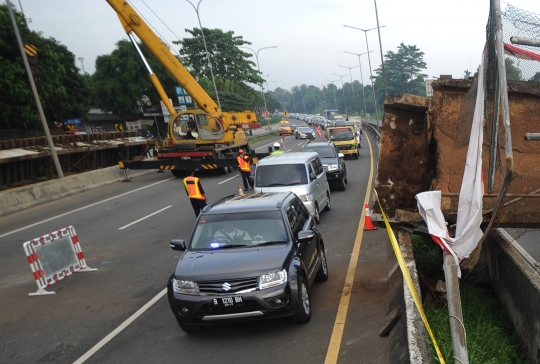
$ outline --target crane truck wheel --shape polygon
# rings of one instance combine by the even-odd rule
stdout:
[[[179,178],[187,176],[187,174],[185,170],[172,170],[171,173],[172,171],[173,176]]]
[[[229,167],[223,167],[218,169],[219,173],[223,175],[227,175],[229,172]]]
[[[189,142],[191,143],[175,143],[174,145],[174,149],[177,150],[192,150],[196,149],[196,145],[197,144]]]

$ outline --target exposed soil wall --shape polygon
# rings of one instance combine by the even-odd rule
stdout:
[[[467,141],[469,126],[459,126],[460,114],[465,113],[467,105],[465,99],[473,80],[440,80],[433,83],[433,99],[409,95],[388,96],[385,102],[385,113],[382,127],[378,174],[376,182],[377,191],[387,214],[395,219],[400,210],[417,211],[415,197],[417,193],[429,190],[440,190],[444,193],[459,193],[466,161],[467,145],[460,147],[455,145],[458,134],[461,140],[465,129]],[[540,132],[540,83],[532,81],[511,81],[509,85],[509,99],[514,168],[514,178],[509,187],[507,194],[540,194],[540,142],[528,142],[524,140],[525,133]],[[522,198],[500,210],[495,223],[507,225],[526,224],[537,224],[540,220],[540,198]],[[500,118],[500,153],[502,170],[496,173],[494,191],[490,194],[497,194],[501,184],[506,162],[504,134],[501,114]],[[443,197],[443,211],[449,222],[453,222],[457,209],[458,197]],[[489,162],[489,130],[484,130],[483,160],[486,194]],[[491,209],[496,198],[484,197],[484,210]],[[489,100],[487,104],[488,113],[494,107]],[[507,202],[516,199],[509,197],[502,201]],[[485,221],[489,220],[490,214],[485,214]]]

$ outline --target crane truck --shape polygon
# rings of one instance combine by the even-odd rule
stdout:
[[[246,154],[251,156],[254,164],[267,154],[257,154],[250,146],[245,130],[260,128],[255,111],[224,112],[191,75],[169,49],[144,21],[140,15],[124,0],[106,0],[116,12],[123,27],[148,71],[150,79],[171,116],[168,124],[169,140],[166,145],[160,145],[152,161],[119,160],[120,169],[154,169],[169,170],[177,177],[184,175],[186,170],[199,169],[209,169],[218,170],[225,174],[238,165],[236,159],[239,149],[243,149]],[[133,34],[137,35],[139,39],[161,63],[173,77],[189,94],[195,102],[197,108],[178,111],[174,108],[162,86],[143,55]]]

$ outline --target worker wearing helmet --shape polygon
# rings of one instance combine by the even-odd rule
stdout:
[[[285,153],[279,148],[281,147],[279,143],[275,142],[277,143],[273,143],[275,144],[273,145],[275,150],[270,154],[272,155],[277,155]]]
[[[243,182],[244,187],[244,191],[248,191],[248,184],[253,190],[254,184],[253,180],[254,179],[250,178],[251,172],[251,160],[250,156],[245,154],[243,149],[239,149],[239,154],[237,158],[238,163],[240,172]]]

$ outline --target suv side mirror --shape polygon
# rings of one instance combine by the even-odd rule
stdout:
[[[344,154],[342,153],[338,153],[338,157],[340,158],[344,158]]]
[[[315,235],[313,231],[311,230],[303,230],[305,231],[300,231],[298,234],[298,239],[300,243],[303,243],[311,241],[314,237]]]
[[[315,172],[311,172],[309,175],[311,181],[315,180],[316,179],[316,175]]]
[[[186,249],[185,241],[182,239],[173,239],[172,241],[171,239],[170,245],[171,249],[178,251],[185,251]]]

